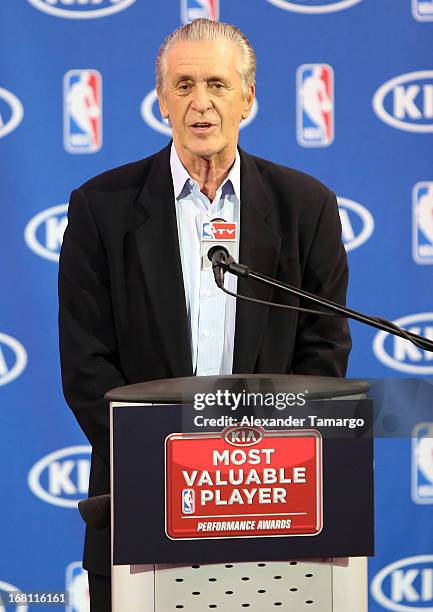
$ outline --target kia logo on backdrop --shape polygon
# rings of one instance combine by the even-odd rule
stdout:
[[[388,611],[403,612],[425,610],[433,611],[433,591],[432,587],[433,565],[433,554],[403,558],[388,565],[378,572],[371,582],[371,593],[376,602]]]
[[[433,264],[433,181],[418,182],[413,188],[412,195],[412,252],[414,261],[418,264]]]
[[[340,219],[342,227],[342,239],[347,252],[356,249],[367,241],[371,236],[374,230],[374,220],[372,215],[369,210],[357,202],[343,197],[337,197]]]
[[[67,225],[67,216],[68,204],[62,204],[47,209],[35,215],[28,223],[25,229],[24,236],[27,246],[38,255],[46,259],[53,261],[58,261],[64,233]]]
[[[87,19],[103,17],[122,11],[131,5],[137,0],[28,0],[28,2],[36,8],[46,13],[59,17],[71,19]]]
[[[387,124],[395,128],[406,131],[422,133],[428,133],[433,132],[433,70],[423,70],[400,75],[384,83],[375,93],[373,99],[373,108],[378,117]]]
[[[380,331],[376,336],[373,343],[373,349],[375,354],[379,361],[392,369],[403,372],[417,374],[433,374],[433,353],[419,348],[407,340],[399,337],[393,336],[386,332]],[[433,341],[433,312],[421,313],[406,316],[394,321],[395,324],[412,333],[423,336]]]
[[[0,580],[0,612],[6,612],[6,610],[12,612],[27,612],[29,607],[25,604],[20,604],[18,603],[14,605],[9,603],[9,594],[13,594],[17,596],[23,595],[22,591],[15,586],[7,582]]]
[[[69,508],[77,508],[77,502],[87,496],[90,467],[90,460],[91,446],[73,446],[58,450],[47,455],[35,463],[28,474],[28,484],[32,492],[42,500],[53,505]]]
[[[163,119],[160,114],[156,89],[152,89],[145,97],[142,102],[140,111],[143,119],[151,128],[160,133],[166,135],[171,136],[172,132],[171,128],[167,120]],[[255,99],[249,116],[246,120],[241,122],[240,129],[244,128],[252,122],[258,113],[258,104],[257,99]]]
[[[309,14],[328,13],[343,10],[360,3],[363,0],[283,0],[266,0],[270,3],[282,9],[293,12]]]
[[[433,21],[433,0],[412,0],[412,13],[415,19],[419,21]]]
[[[24,114],[23,106],[19,99],[13,94],[4,88],[0,88],[0,138],[5,136],[12,132],[22,121]]]
[[[198,18],[205,18],[216,21],[219,19],[219,0],[181,0],[181,20],[183,24],[189,23]]]
[[[12,337],[3,333],[0,333],[0,386],[5,385],[12,381],[21,375],[27,364],[27,354],[25,349],[19,341]]]

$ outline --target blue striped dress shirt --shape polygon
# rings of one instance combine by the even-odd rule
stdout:
[[[236,247],[236,260],[239,252],[240,208],[240,160],[238,151],[228,176],[218,189],[213,203],[200,190],[199,184],[191,178],[179,158],[174,145],[172,144],[170,162],[174,189],[177,224],[188,319],[191,341],[192,364],[195,375],[232,374],[236,308],[236,299],[228,296],[216,286],[212,271],[200,271],[200,249],[202,225],[204,221],[220,218],[238,224],[238,241]],[[225,280],[225,287],[234,293],[237,288],[237,277],[226,273]]]

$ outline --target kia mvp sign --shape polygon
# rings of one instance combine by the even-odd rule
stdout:
[[[312,430],[282,431],[266,431],[257,427],[234,426],[219,433],[170,434],[166,440],[165,464],[166,468],[166,535],[172,539],[191,539],[208,538],[313,535],[320,533],[322,526],[322,438],[319,432]]]

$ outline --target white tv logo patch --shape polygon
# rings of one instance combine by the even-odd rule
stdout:
[[[23,105],[17,97],[9,91],[3,88],[0,88],[0,138],[1,138],[11,133],[22,121],[24,114]]]
[[[32,492],[42,500],[53,505],[70,508],[76,508],[78,501],[87,496],[90,467],[90,460],[91,446],[73,446],[58,450],[47,455],[35,463],[28,474],[28,484]]]
[[[36,8],[46,13],[59,17],[71,19],[87,19],[104,17],[121,11],[132,5],[137,0],[28,0],[28,2]]]
[[[0,333],[0,386],[8,384],[19,376],[24,370],[27,364],[27,354],[25,348],[19,341],[12,337],[3,333]]]
[[[58,261],[64,233],[67,225],[67,218],[68,204],[61,204],[44,210],[33,217],[28,223],[25,229],[24,236],[27,246],[38,255],[51,261]]]
[[[376,336],[373,343],[373,350],[377,358],[385,365],[395,370],[415,374],[433,374],[433,353],[419,348],[407,340],[399,337],[393,336],[386,332],[380,331]],[[406,316],[394,321],[395,324],[412,333],[423,336],[433,341],[433,312],[421,313]]]
[[[406,131],[424,133],[433,132],[433,70],[424,70],[403,74],[391,79],[378,88],[373,98],[373,108],[376,114],[382,121],[395,128]]]
[[[386,566],[376,574],[371,583],[371,593],[376,602],[388,610],[398,612],[426,610],[432,611],[433,595],[433,555],[420,555],[399,560]]]
[[[162,118],[159,111],[157,94],[156,89],[152,89],[145,97],[142,102],[140,109],[141,115],[143,119],[151,128],[160,133],[168,136],[172,136],[172,130],[167,120]],[[257,99],[255,99],[249,117],[240,124],[240,128],[242,129],[249,125],[255,118],[258,112],[258,104]]]
[[[354,250],[366,242],[371,236],[374,230],[374,220],[369,210],[357,202],[343,197],[338,197],[339,214],[342,227],[342,240],[347,252]]]
[[[322,4],[310,4],[304,0],[267,0],[267,1],[284,10],[300,13],[309,14],[328,13],[343,10],[351,7],[361,2],[363,0],[322,0]]]

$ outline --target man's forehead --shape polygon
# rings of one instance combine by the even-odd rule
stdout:
[[[217,64],[222,72],[226,68],[238,68],[240,60],[240,51],[236,45],[231,41],[227,39],[221,39],[213,41],[177,41],[169,50],[167,56],[167,69],[171,72],[182,72],[186,67],[199,69],[209,67],[214,68]]]

